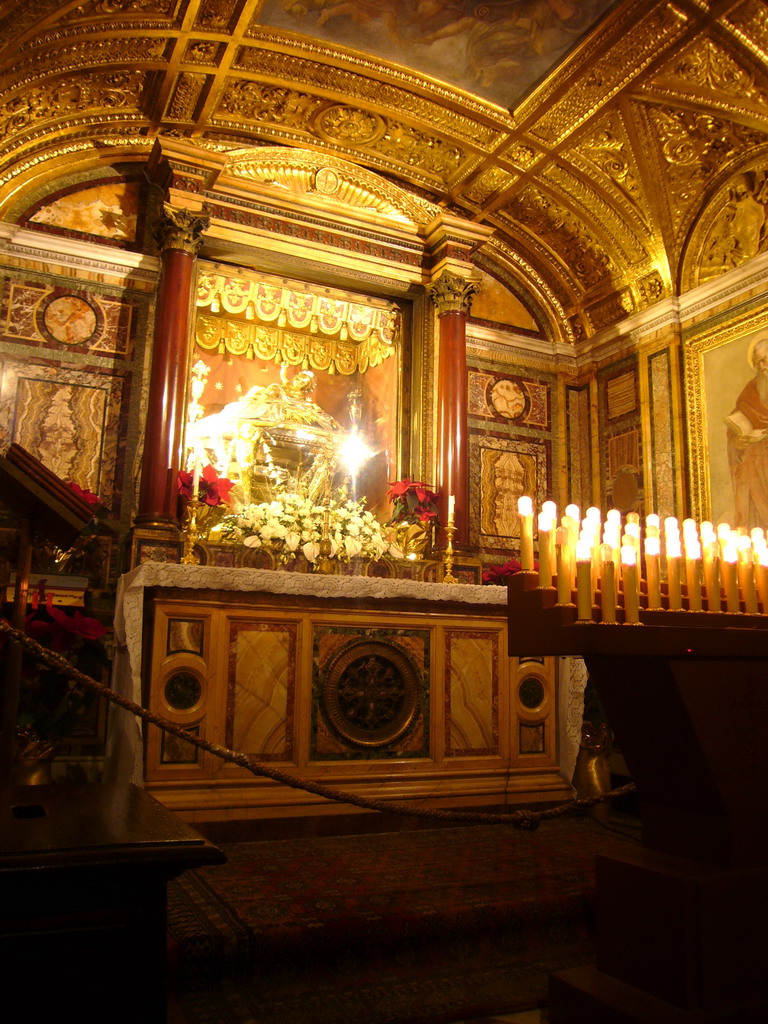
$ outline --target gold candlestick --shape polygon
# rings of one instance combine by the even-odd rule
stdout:
[[[321,538],[319,545],[319,552],[316,567],[317,571],[323,574],[330,574],[333,572],[332,547],[330,536],[330,498],[326,504]]]
[[[184,540],[183,549],[183,554],[181,560],[182,564],[199,564],[199,559],[194,553],[194,547],[198,538],[198,533],[197,520],[200,503],[196,497],[189,500],[186,507],[183,525]]]
[[[453,546],[453,537],[456,531],[452,512],[452,508],[449,512],[449,518],[446,527],[446,548],[444,554],[444,571],[442,583],[454,584],[459,582],[457,578],[453,576],[452,572],[454,551]]]

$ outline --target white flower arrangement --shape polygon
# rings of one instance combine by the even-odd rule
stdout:
[[[381,525],[372,513],[366,510],[362,501],[331,499],[329,507],[317,505],[309,498],[295,493],[283,493],[274,501],[243,505],[223,518],[220,529],[223,538],[243,543],[246,547],[259,548],[263,546],[279,552],[279,560],[284,563],[291,561],[300,553],[313,565],[318,559],[326,512],[329,511],[329,538],[331,546],[331,557],[346,561],[354,557],[377,559],[389,552],[390,544],[384,537]]]

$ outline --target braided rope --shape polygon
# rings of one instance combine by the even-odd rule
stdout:
[[[311,780],[302,780],[275,767],[258,762],[250,755],[235,751],[190,733],[182,727],[153,713],[78,670],[60,655],[44,647],[22,632],[14,628],[5,619],[0,619],[0,632],[25,648],[39,661],[70,679],[86,686],[105,699],[153,725],[225,761],[246,769],[254,775],[268,778],[283,785],[331,800],[370,810],[445,821],[490,824],[510,824],[521,831],[535,831],[541,821],[584,810],[611,798],[633,792],[636,787],[631,782],[597,798],[577,799],[542,811],[519,810],[499,814],[463,811],[416,808],[408,804],[358,796]]]

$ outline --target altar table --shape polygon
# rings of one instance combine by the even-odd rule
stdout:
[[[330,575],[146,562],[121,579],[117,602],[117,687],[162,716],[200,735],[300,777],[319,781],[364,797],[416,802],[424,806],[490,806],[562,798],[570,794],[557,765],[556,659],[537,656],[507,659],[505,588]],[[127,762],[159,800],[190,821],[348,812],[350,808],[249,773],[150,726],[140,747],[136,732]]]

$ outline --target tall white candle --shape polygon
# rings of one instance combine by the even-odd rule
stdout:
[[[737,570],[738,574],[738,581],[746,614],[757,614],[757,599],[751,541],[749,537],[744,536],[739,538],[737,546],[738,554]]]
[[[648,606],[649,609],[661,609],[659,565],[660,547],[660,541],[658,536],[650,536],[646,538],[644,547]]]
[[[617,598],[615,573],[616,569],[613,557],[613,550],[609,544],[604,544],[601,549],[601,555],[602,561],[600,581],[600,592],[602,621],[606,623],[616,623],[616,612]]]
[[[538,517],[539,587],[552,587],[552,566],[550,540],[553,523],[552,517],[542,511]]]
[[[673,531],[668,531],[666,542],[666,559],[668,606],[669,610],[682,610],[682,603],[680,572],[681,550],[679,536],[675,537]]]
[[[579,540],[576,551],[577,597],[577,618],[582,621],[592,620],[592,607],[593,599],[592,576],[591,547]]]
[[[570,604],[572,600],[573,581],[570,565],[570,539],[567,527],[560,526],[556,532],[556,567],[558,604]]]
[[[726,611],[733,613],[740,611],[736,564],[738,556],[735,542],[730,539],[723,545],[721,563],[721,572],[726,604]]]
[[[455,507],[455,495],[449,493],[448,500],[448,519],[449,523],[453,523],[454,519]]]
[[[622,577],[624,600],[625,622],[632,624],[639,623],[638,575],[637,562],[637,554],[633,545],[624,545],[621,550],[622,566]]]
[[[192,486],[192,498],[197,499],[202,466],[200,459],[197,459],[194,466]]]
[[[689,537],[686,543],[686,585],[689,611],[701,611],[701,582],[700,578],[701,558],[701,549],[698,542]]]
[[[526,571],[532,571],[534,567],[533,548],[533,506],[531,497],[523,495],[518,500],[518,514],[520,519],[521,539],[521,570]]]

